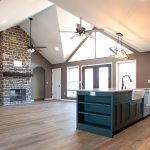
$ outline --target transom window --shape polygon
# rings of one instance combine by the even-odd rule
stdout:
[[[95,36],[96,33],[96,36],[95,39],[89,38],[84,42],[81,46],[71,58],[69,61],[69,62],[76,61],[84,60],[88,59],[92,59],[105,57],[109,57],[111,54],[111,53],[109,48],[117,45],[116,41],[113,40],[107,36],[99,32],[96,32],[95,35],[93,32],[92,35]],[[134,53],[132,52],[123,46],[122,47],[126,52],[128,54]]]

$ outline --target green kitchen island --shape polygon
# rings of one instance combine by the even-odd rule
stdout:
[[[143,98],[132,100],[132,90],[121,90],[110,88],[112,89],[100,89],[82,90],[78,90],[77,93],[77,129],[83,130],[109,137],[113,137],[113,135],[128,126],[141,119],[143,114]]]

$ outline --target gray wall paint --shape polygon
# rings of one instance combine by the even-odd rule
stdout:
[[[112,87],[116,87],[116,61],[123,61],[121,60],[110,57],[106,57],[108,58],[103,58],[87,60],[79,61],[75,62],[71,62],[60,64],[58,64],[52,65],[52,68],[61,68],[62,72],[61,73],[61,77],[62,93],[61,91],[62,98],[67,98],[66,95],[63,94],[67,92],[67,67],[70,66],[74,66],[78,65],[80,68],[79,74],[80,72],[79,80],[81,80],[81,66],[84,65],[100,64],[107,63],[111,63],[112,65]],[[135,53],[130,55],[130,60],[136,60],[136,83],[137,88],[146,88],[150,87],[150,84],[147,83],[150,78],[150,66],[149,68],[150,62],[150,52],[146,52],[142,53]]]
[[[52,96],[52,66],[42,55],[37,52],[33,52],[35,53],[32,53],[31,57],[32,65],[32,71],[33,73],[33,69],[37,67],[43,67],[41,68],[45,69],[45,98],[51,98]],[[34,88],[33,79],[32,77],[31,83],[32,81],[31,85],[32,83],[32,89]],[[33,91],[32,93],[32,99],[33,97]]]
[[[33,71],[33,82],[34,88],[32,90],[33,94],[33,98],[36,99],[44,99],[45,97],[45,69],[44,69],[41,67],[36,67]]]

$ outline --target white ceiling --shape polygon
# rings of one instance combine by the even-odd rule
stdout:
[[[146,51],[150,51],[150,28],[149,30],[150,24],[150,0],[108,0],[110,1],[102,0],[93,0],[95,1],[89,0],[50,0],[50,1],[71,13],[77,16],[80,16],[90,23],[95,25],[95,26],[100,28],[104,28],[106,32],[115,35],[116,32],[120,32],[124,34],[124,39],[128,45],[129,44],[132,47],[141,52]]]
[[[54,4],[47,0],[1,0],[0,3],[0,31],[9,28],[18,24],[27,18],[47,8],[52,5]]]
[[[4,30],[13,26],[20,24],[23,29],[29,34],[29,22],[28,18],[32,16],[34,20],[33,21],[33,27],[32,38],[34,42],[37,46],[48,46],[41,53],[48,61],[54,64],[64,62],[71,54],[83,39],[83,37],[79,38],[75,38],[72,40],[68,39],[74,34],[66,33],[60,33],[57,31],[68,30],[75,31],[76,23],[79,23],[79,17],[81,17],[92,25],[91,25],[83,21],[83,26],[87,29],[91,29],[93,25],[97,27],[102,28],[111,35],[115,36],[115,32],[120,32],[124,35],[123,39],[125,43],[134,48],[140,52],[146,51],[150,51],[150,32],[149,28],[150,24],[150,0],[110,0],[106,2],[105,0],[93,0],[95,1],[87,0],[68,0],[25,0],[12,0],[14,1],[6,0],[2,0],[0,3],[0,30]],[[54,50],[56,46],[60,48],[59,52]],[[1,23],[4,21],[6,23]]]
[[[62,50],[58,51],[58,52],[54,50],[56,46],[60,45],[59,46],[61,50],[61,46],[60,44],[61,42],[59,31],[59,27],[57,17],[56,8],[54,5],[39,13],[33,16],[32,27],[32,38],[36,46],[44,46],[48,47],[40,50],[42,51],[40,52],[49,62],[54,63],[56,62],[59,63],[63,60],[64,62]],[[19,25],[29,34],[29,21],[28,19],[26,20]],[[59,52],[59,56],[58,54]]]
[[[77,37],[71,40],[70,38],[75,34],[73,33],[62,33],[58,31],[75,31],[76,27],[76,23],[80,23],[80,19],[60,8],[54,5],[33,16],[31,17],[33,18],[32,25],[32,38],[36,46],[44,46],[48,47],[45,49],[41,49],[41,55],[43,55],[49,62],[53,64],[65,62],[79,44],[85,37]],[[28,33],[29,36],[29,20],[27,19],[19,25]],[[87,29],[91,29],[93,27],[92,26],[84,21],[82,21],[83,26]],[[55,51],[55,47],[59,47],[59,51]]]

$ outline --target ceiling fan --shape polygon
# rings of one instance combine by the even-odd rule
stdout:
[[[82,19],[80,16],[80,23],[77,23],[76,26],[76,31],[60,31],[58,32],[72,33],[77,33],[70,38],[71,39],[73,39],[75,37],[79,37],[83,35],[85,35],[85,36],[90,38],[94,38],[96,37],[90,34],[93,32],[99,32],[97,31],[102,32],[104,31],[104,29],[100,29],[94,28],[90,30],[86,30],[86,28],[82,26]]]
[[[32,53],[36,51],[34,50],[37,50],[39,48],[46,48],[46,46],[34,46],[32,43],[32,36],[31,38],[32,30],[32,22],[33,18],[29,18],[30,24],[30,38],[29,45],[27,45],[27,52],[28,52]]]

